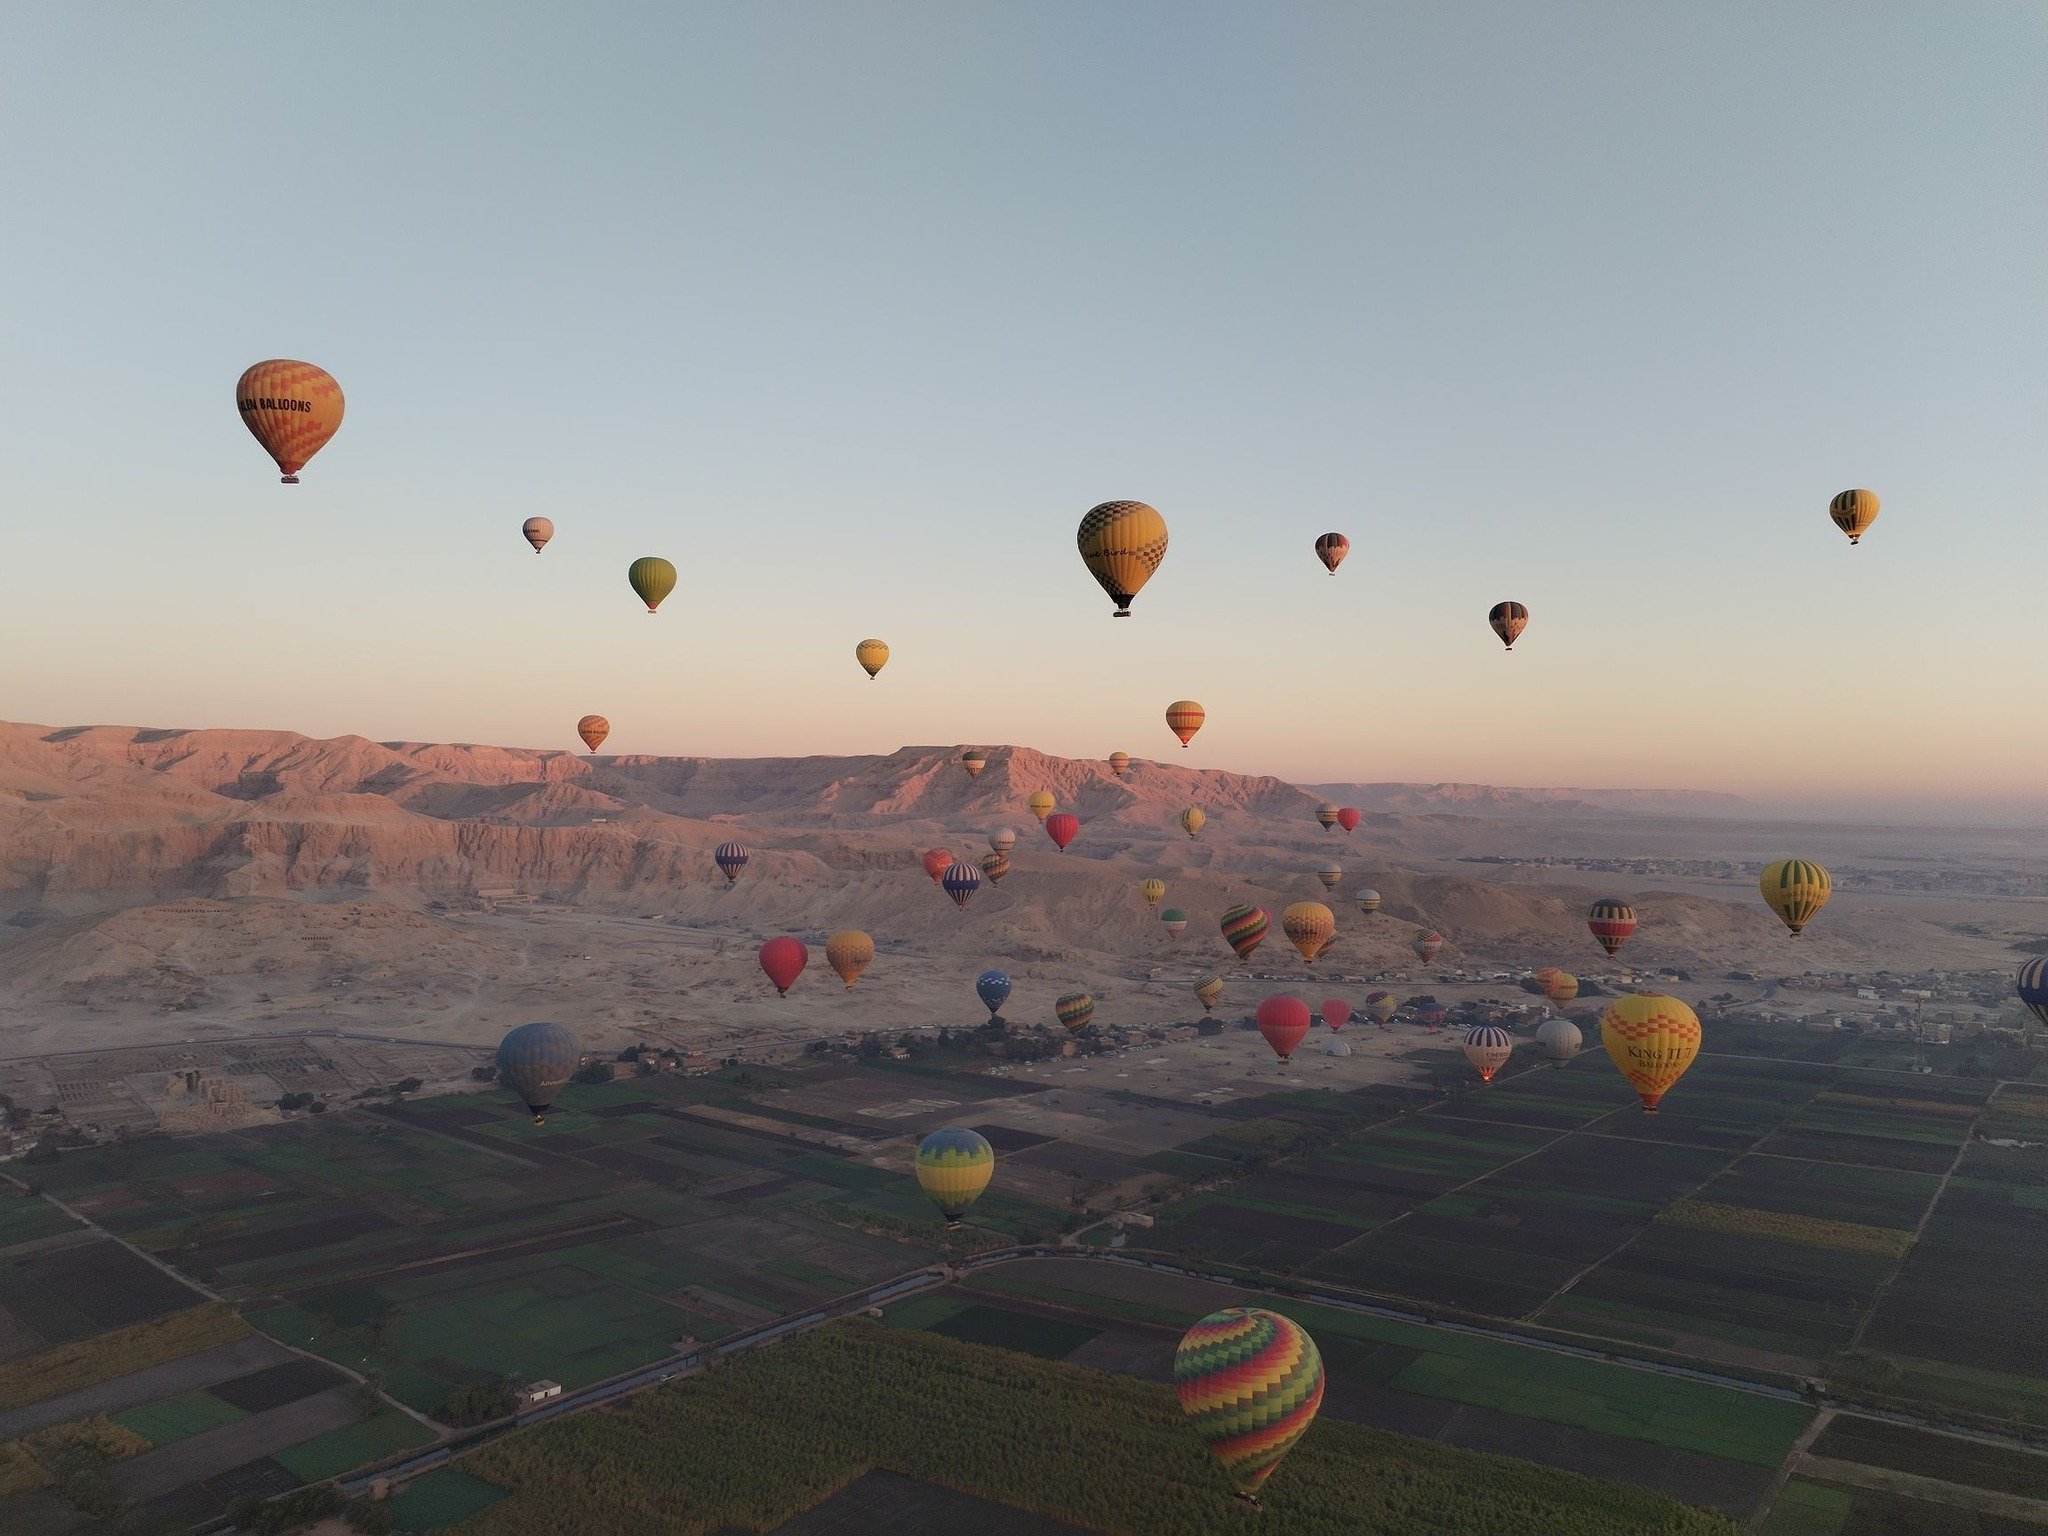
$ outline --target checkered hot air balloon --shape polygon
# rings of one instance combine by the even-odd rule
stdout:
[[[936,1129],[921,1140],[914,1157],[914,1171],[921,1188],[940,1210],[948,1229],[958,1229],[962,1215],[984,1191],[992,1177],[995,1161],[994,1149],[981,1134],[969,1128],[949,1126]]]
[[[1383,1029],[1391,1020],[1398,1008],[1398,1001],[1392,993],[1384,990],[1376,990],[1367,994],[1364,1003],[1364,1009]]]
[[[1601,1020],[1602,1043],[1622,1075],[1639,1094],[1646,1113],[1656,1113],[1661,1099],[1698,1056],[1702,1034],[1700,1022],[1693,1010],[1677,998],[1662,995],[1636,994],[1617,998],[1605,1011]]]
[[[1138,501],[1122,500],[1100,503],[1083,516],[1077,532],[1077,546],[1085,565],[1115,604],[1114,617],[1130,616],[1130,603],[1162,563],[1170,538],[1165,520],[1153,507]]]
[[[975,983],[977,996],[989,1011],[992,1019],[999,1017],[1000,1010],[1011,994],[1013,985],[1007,974],[998,969],[991,969],[979,974]]]
[[[1311,1336],[1288,1318],[1264,1309],[1228,1308],[1203,1318],[1186,1331],[1174,1353],[1174,1381],[1177,1398],[1213,1457],[1230,1478],[1240,1495],[1251,1499],[1309,1427],[1322,1401],[1325,1371]]]
[[[1425,965],[1432,962],[1441,949],[1444,943],[1442,935],[1432,930],[1425,930],[1416,932],[1411,941],[1411,948]]]

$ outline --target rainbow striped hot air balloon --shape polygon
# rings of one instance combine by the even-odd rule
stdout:
[[[969,1128],[949,1126],[932,1131],[919,1143],[914,1160],[914,1172],[922,1189],[940,1209],[948,1229],[958,1229],[962,1215],[984,1191],[992,1177],[995,1161],[993,1148],[981,1134]]]
[[[1011,871],[1011,864],[1008,858],[1000,853],[991,853],[982,856],[978,863],[983,876],[992,886],[999,885]]]
[[[1055,1003],[1055,1013],[1059,1023],[1072,1033],[1078,1033],[1086,1028],[1092,1020],[1095,1010],[1095,1004],[1091,995],[1085,992],[1073,992],[1060,996]]]
[[[1241,904],[1230,907],[1221,915],[1220,926],[1222,935],[1241,961],[1247,961],[1266,935],[1270,922],[1269,913],[1255,905]]]
[[[1177,1399],[1214,1458],[1230,1478],[1240,1495],[1250,1500],[1312,1423],[1324,1393],[1324,1371],[1318,1350],[1309,1335],[1287,1317],[1262,1309],[1229,1308],[1204,1317],[1185,1333],[1174,1354],[1174,1380]]]

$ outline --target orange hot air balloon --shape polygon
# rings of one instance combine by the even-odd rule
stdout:
[[[1111,753],[1108,759],[1108,763],[1113,773],[1120,778],[1126,775],[1131,765],[1132,760],[1129,753],[1120,750]]]
[[[1699,1054],[1702,1030],[1696,1014],[1684,1002],[1666,995],[1635,994],[1618,998],[1601,1016],[1602,1043],[1617,1067],[1642,1100],[1645,1113],[1655,1113],[1663,1095],[1677,1082]]]
[[[859,930],[845,930],[831,934],[826,945],[826,956],[828,963],[845,984],[846,990],[851,991],[862,973],[872,961],[876,951],[871,935]]]
[[[343,418],[345,403],[339,383],[321,367],[298,361],[275,358],[249,367],[240,378],[235,389],[236,406],[249,430],[277,464],[284,484],[298,484],[298,471],[335,435]]]
[[[873,681],[889,660],[890,649],[886,643],[877,638],[867,638],[858,642],[855,649],[857,662]]]
[[[1335,918],[1330,908],[1320,902],[1304,901],[1291,904],[1283,911],[1281,923],[1283,932],[1307,962],[1313,962],[1335,937]]]
[[[1028,797],[1027,806],[1031,813],[1042,822],[1053,812],[1057,803],[1055,798],[1050,792],[1042,790],[1033,793]]]
[[[1085,565],[1115,604],[1114,617],[1130,616],[1130,604],[1162,562],[1168,547],[1168,529],[1160,513],[1145,503],[1125,500],[1101,503],[1084,515],[1077,532],[1077,544]]]
[[[1183,699],[1170,704],[1166,711],[1166,722],[1186,750],[1194,735],[1201,729],[1206,717],[1205,710],[1198,702]]]
[[[952,853],[948,850],[940,848],[932,848],[922,855],[922,866],[930,878],[937,884],[941,881],[946,870],[954,861]]]
[[[610,732],[609,722],[604,716],[589,713],[580,719],[575,729],[591,754],[595,754]]]
[[[1565,1006],[1576,998],[1580,989],[1579,981],[1574,975],[1560,971],[1556,971],[1542,983],[1542,990],[1547,999],[1561,1011]]]
[[[1288,1061],[1309,1031],[1311,1024],[1311,1014],[1308,1005],[1300,999],[1285,994],[1263,999],[1256,1011],[1255,1018],[1259,1032],[1283,1063]]]
[[[536,554],[540,554],[546,545],[554,537],[555,529],[551,520],[543,516],[534,516],[525,520],[522,526],[522,535],[530,544]]]

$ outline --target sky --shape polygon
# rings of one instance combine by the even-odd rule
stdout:
[[[988,3],[90,5],[30,0],[0,9],[0,455],[2,718],[571,746],[581,713],[607,714],[613,751],[726,755],[885,752],[907,743],[1024,743],[1077,757],[1129,752],[1296,779],[1703,788],[1834,815],[2048,816],[2041,577],[2048,553],[2048,5],[1997,4]],[[231,403],[240,370],[274,355],[322,364],[347,391],[347,422],[295,487],[282,487]],[[1115,620],[1073,546],[1080,515],[1114,497],[1157,505],[1173,544],[1130,620]],[[1825,516],[1832,493],[1872,487],[1885,510],[1853,550]],[[671,558],[682,584],[652,619],[625,587],[630,560]],[[1210,723],[1183,754],[1162,721],[1175,698],[1203,701]],[[1512,597],[1533,615],[1511,656],[1486,628],[1489,606]],[[851,652],[869,634],[895,649],[872,685]],[[1353,542],[1334,579],[1311,550],[1333,528]],[[538,559],[517,531],[535,513],[559,529]]]

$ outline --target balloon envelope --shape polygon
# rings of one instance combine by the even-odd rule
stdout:
[[[1384,1026],[1391,1020],[1398,1007],[1398,1002],[1392,993],[1382,990],[1377,990],[1368,994],[1364,1001],[1364,1009],[1379,1025]]]
[[[1289,995],[1280,995],[1266,998],[1256,1010],[1256,1021],[1259,1032],[1275,1052],[1281,1062],[1287,1061],[1310,1029],[1311,1014],[1308,1005],[1300,999]]]
[[[1182,828],[1191,839],[1197,838],[1206,823],[1206,815],[1200,808],[1190,807],[1180,812],[1179,821]]]
[[[1254,905],[1244,904],[1231,907],[1222,914],[1220,925],[1222,935],[1236,953],[1240,960],[1247,960],[1266,935],[1270,921],[1269,914],[1263,909]]]
[[[1155,877],[1143,879],[1140,883],[1140,893],[1148,906],[1156,907],[1166,894],[1167,887],[1164,881]]]
[[[1042,822],[1052,813],[1057,803],[1055,798],[1050,792],[1041,790],[1033,793],[1028,797],[1027,804],[1028,808],[1035,817]]]
[[[1784,859],[1769,865],[1760,876],[1759,886],[1762,897],[1796,937],[1827,902],[1831,893],[1831,878],[1827,870],[1816,863],[1800,859]]]
[[[1045,817],[1044,827],[1057,848],[1064,851],[1077,835],[1080,825],[1078,818],[1070,813],[1058,812]]]
[[[1156,510],[1143,502],[1123,500],[1100,503],[1083,516],[1077,532],[1077,546],[1085,565],[1115,604],[1114,617],[1130,616],[1130,603],[1159,567],[1167,551],[1169,538],[1166,522]]]
[[[950,851],[942,848],[936,848],[925,851],[921,858],[922,866],[929,877],[937,884],[942,878],[945,872],[955,861]]]
[[[872,961],[876,951],[871,935],[859,930],[844,930],[831,934],[826,945],[826,956],[828,963],[850,991],[862,973]]]
[[[1464,1052],[1468,1060],[1479,1073],[1483,1082],[1490,1082],[1492,1077],[1510,1058],[1513,1048],[1513,1039],[1507,1030],[1496,1025],[1481,1025],[1472,1029],[1466,1037]]]
[[[1698,1055],[1702,1034],[1700,1022],[1691,1008],[1676,998],[1661,995],[1637,994],[1617,998],[1605,1011],[1601,1020],[1602,1043],[1622,1075],[1639,1094],[1646,1113],[1655,1113],[1663,1095],[1677,1082]]]
[[[1334,804],[1325,803],[1319,806],[1315,814],[1317,820],[1324,830],[1329,830],[1337,824],[1338,818],[1338,809]]]
[[[2016,976],[2015,985],[2018,998],[2044,1025],[2048,1025],[2048,958],[2036,958],[2023,965]]]
[[[749,850],[742,844],[736,841],[729,841],[719,844],[713,853],[714,861],[727,880],[729,885],[736,882],[739,874],[749,862],[750,856]]]
[[[1637,914],[1631,906],[1619,900],[1608,898],[1594,902],[1589,912],[1588,929],[1610,956],[1615,954],[1625,941],[1636,931],[1638,924]]]
[[[1314,1420],[1324,1393],[1324,1367],[1312,1338],[1293,1321],[1277,1313],[1260,1309],[1230,1308],[1211,1314],[1189,1328],[1176,1347],[1173,1371],[1176,1397],[1210,1453],[1241,1493],[1249,1494],[1260,1488]]]
[[[1190,920],[1187,911],[1176,907],[1166,909],[1160,913],[1160,921],[1170,936],[1177,937],[1184,932]]]
[[[519,1025],[504,1036],[497,1051],[497,1066],[500,1080],[510,1087],[527,1107],[536,1125],[544,1123],[544,1116],[556,1096],[570,1082],[581,1060],[581,1049],[575,1035],[567,1026],[549,1021]]]
[[[1545,1021],[1536,1032],[1537,1043],[1553,1058],[1561,1063],[1570,1061],[1582,1049],[1583,1037],[1576,1023],[1564,1017],[1553,1017]]]
[[[987,765],[987,754],[977,749],[970,749],[962,753],[961,761],[970,777],[978,776]]]
[[[1362,814],[1357,807],[1344,806],[1337,809],[1337,821],[1342,830],[1348,833],[1352,833],[1362,820]]]
[[[1411,948],[1425,964],[1430,963],[1440,951],[1444,942],[1443,936],[1433,931],[1425,930],[1416,933],[1411,941]]]
[[[948,1126],[932,1131],[919,1143],[914,1160],[914,1171],[921,1188],[940,1210],[949,1228],[957,1228],[961,1217],[987,1187],[993,1174],[995,1158],[992,1146],[981,1134],[969,1128]]]
[[[595,714],[589,714],[580,718],[575,729],[591,754],[595,754],[610,732],[609,722],[605,717]]]
[[[522,526],[521,533],[538,555],[554,535],[555,529],[553,523],[546,517],[537,516],[526,519]]]
[[[1345,535],[1335,532],[1328,532],[1317,538],[1314,545],[1315,553],[1330,573],[1334,575],[1338,567],[1349,552],[1350,542]]]
[[[1355,893],[1354,900],[1359,912],[1370,915],[1380,909],[1382,899],[1379,892],[1371,888],[1362,888]]]
[[[1489,624],[1510,651],[1515,641],[1526,627],[1529,616],[1527,608],[1519,602],[1508,601],[1495,604],[1489,614]]]
[[[1319,1010],[1328,1028],[1341,1032],[1348,1022],[1351,1014],[1350,1004],[1340,999],[1333,998],[1324,1000]]]
[[[890,649],[885,642],[874,638],[867,638],[858,642],[855,649],[856,659],[872,681],[890,658]]]
[[[993,852],[984,856],[977,862],[983,876],[991,885],[998,885],[1011,871],[1010,861],[1005,855]]]
[[[981,873],[975,866],[962,862],[954,862],[944,872],[940,881],[941,887],[957,906],[963,908],[981,885]]]
[[[1012,981],[1002,970],[993,969],[982,972],[975,980],[976,995],[994,1017],[1012,993]]]
[[[235,388],[236,406],[246,426],[279,468],[283,483],[298,484],[298,471],[338,432],[346,404],[339,384],[327,371],[309,363],[286,359],[273,359],[250,366],[241,376]]]
[[[660,604],[675,588],[678,579],[675,567],[665,558],[644,556],[632,561],[628,575],[630,586],[651,614],[656,612]]]
[[[1555,971],[1542,982],[1542,992],[1552,1004],[1561,1009],[1576,998],[1581,987],[1576,976],[1560,971]]]
[[[1016,832],[1006,827],[1001,827],[991,833],[988,840],[992,852],[1001,855],[1007,855],[1014,847],[1016,840]]]
[[[1209,1012],[1215,1003],[1222,995],[1225,989],[1222,979],[1217,977],[1208,977],[1198,982],[1193,989],[1195,995],[1202,1004],[1205,1014]]]
[[[1334,863],[1325,863],[1316,870],[1317,879],[1328,889],[1334,890],[1343,877],[1341,867]]]
[[[1078,1033],[1087,1027],[1094,1015],[1095,1004],[1091,995],[1085,992],[1074,992],[1063,995],[1056,1000],[1055,1011],[1058,1021],[1071,1033]]]
[[[1193,737],[1201,728],[1206,718],[1205,709],[1196,701],[1183,699],[1170,704],[1166,711],[1166,723],[1185,749]]]
[[[1864,489],[1852,489],[1837,494],[1830,502],[1829,513],[1831,519],[1849,538],[1852,545],[1859,543],[1862,535],[1879,516],[1879,499],[1875,493]]]
[[[1319,902],[1307,901],[1290,904],[1282,913],[1282,931],[1306,961],[1313,962],[1334,937],[1335,918],[1329,907]]]
[[[799,940],[788,935],[770,939],[761,945],[758,954],[759,964],[780,995],[785,996],[805,968],[808,958],[807,947]]]
[[[1132,761],[1130,753],[1119,750],[1111,753],[1108,760],[1109,765],[1113,773],[1119,777],[1126,776]]]

